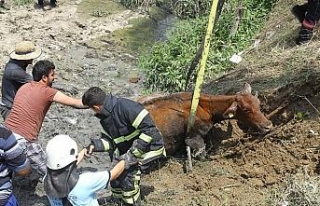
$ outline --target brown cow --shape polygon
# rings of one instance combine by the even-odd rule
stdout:
[[[138,102],[142,103],[149,112],[152,118],[164,137],[165,147],[168,155],[173,155],[184,142],[196,151],[204,151],[205,145],[203,137],[210,131],[214,124],[226,119],[237,119],[251,128],[262,133],[266,133],[272,128],[272,123],[264,116],[260,110],[260,103],[259,99],[251,94],[251,86],[246,83],[241,91],[235,95],[223,95],[215,96],[202,93],[199,101],[195,123],[189,134],[189,138],[185,138],[186,136],[187,125],[193,94],[190,92],[182,92],[160,97],[148,98],[143,98]]]

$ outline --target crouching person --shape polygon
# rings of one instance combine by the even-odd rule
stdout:
[[[25,176],[29,174],[30,170],[29,162],[24,151],[23,147],[17,142],[16,138],[10,130],[0,125],[0,206],[18,206],[18,202],[12,192],[12,176],[14,175],[21,176]]]
[[[44,180],[44,188],[49,200],[51,206],[79,205],[94,206],[99,206],[98,202],[96,198],[96,192],[100,190],[104,189],[108,186],[110,181],[116,179],[123,171],[126,166],[124,160],[121,161],[110,171],[88,172],[80,174],[77,171],[77,166],[83,158],[87,151],[84,149],[78,153],[77,145],[76,142],[67,135],[57,135],[49,141],[46,148],[47,160],[47,174]]]
[[[156,161],[166,156],[165,152],[164,143],[162,135],[154,123],[148,111],[139,103],[128,99],[116,97],[110,94],[107,95],[100,87],[90,87],[84,94],[82,98],[83,105],[89,107],[95,112],[95,116],[100,119],[100,124],[102,128],[101,139],[92,139],[91,144],[88,146],[90,155],[91,152],[108,152],[113,161],[119,161],[114,157],[119,157],[130,163],[139,162],[139,164],[134,164],[123,173],[115,180],[111,182],[112,198],[107,202],[120,202],[124,205],[141,206],[140,184],[141,172],[146,170]]]

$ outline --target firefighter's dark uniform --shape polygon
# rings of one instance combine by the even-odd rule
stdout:
[[[100,119],[100,123],[102,127],[101,139],[92,140],[92,144],[94,145],[94,151],[102,152],[103,151],[108,151],[111,157],[116,153],[118,155],[122,155],[128,152],[139,159],[139,165],[143,166],[150,162],[159,158],[165,156],[165,152],[163,138],[161,134],[155,125],[146,109],[140,104],[131,100],[115,97],[110,94],[105,99],[101,114],[95,115]],[[121,198],[123,202],[132,205],[139,205],[140,199],[140,183],[141,171],[140,167],[137,165],[131,167],[119,176],[116,180],[111,182],[112,194],[114,198]]]

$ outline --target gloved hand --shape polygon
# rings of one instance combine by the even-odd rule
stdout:
[[[139,162],[138,158],[134,156],[131,152],[132,151],[126,151],[128,152],[124,154],[119,157],[120,160],[124,160],[125,162],[125,169],[129,169],[130,167],[138,164]]]

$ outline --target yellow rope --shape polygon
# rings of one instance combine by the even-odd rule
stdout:
[[[188,123],[188,124],[187,130],[188,134],[195,121],[196,113],[199,101],[202,86],[204,73],[205,72],[206,62],[208,57],[211,39],[213,31],[216,14],[217,7],[218,3],[218,0],[213,0],[209,17],[207,29],[205,38],[204,43],[204,48],[202,54],[198,73],[192,101]]]

